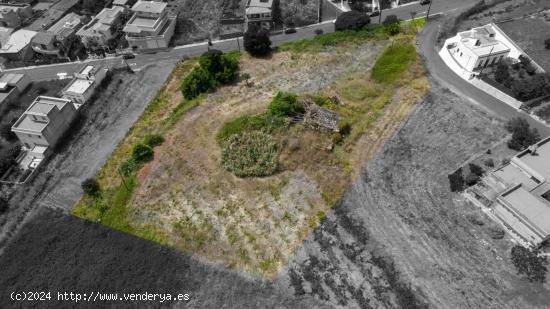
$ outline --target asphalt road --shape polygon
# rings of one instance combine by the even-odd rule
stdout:
[[[463,97],[467,98],[471,101],[478,104],[493,113],[505,119],[520,117],[528,121],[532,127],[537,128],[542,137],[550,136],[550,127],[547,126],[537,121],[524,112],[516,110],[508,105],[465,81],[451,70],[443,61],[440,57],[436,45],[436,40],[441,23],[438,21],[432,21],[425,26],[417,38],[417,42],[419,53],[430,61],[425,61],[426,66],[429,73],[446,87]]]
[[[75,62],[22,68],[6,70],[6,72],[25,73],[34,81],[57,79],[59,73],[65,73],[70,76],[85,64],[101,64],[112,67],[119,67],[127,65],[120,57],[112,58],[88,60],[80,62]],[[177,60],[187,57],[192,57],[197,56],[205,52],[208,48],[206,42],[193,44],[175,47],[167,50],[154,53],[136,55],[135,59],[128,60],[127,62],[135,71],[147,65],[169,60]],[[317,24],[298,29],[297,33],[275,35],[270,37],[275,47],[283,43],[308,39],[314,37],[316,30],[321,29],[325,33],[334,32],[334,24],[331,20],[321,24]],[[477,0],[434,0],[429,14],[448,13],[471,6]],[[422,6],[418,2],[392,9],[382,11],[382,22],[386,16],[391,14],[405,20],[411,18],[411,12],[416,12],[415,17],[421,17],[426,15],[427,5]],[[242,47],[242,38],[238,38],[213,42],[212,48],[224,51],[230,51],[237,50]],[[378,23],[379,17],[373,17],[371,23]]]

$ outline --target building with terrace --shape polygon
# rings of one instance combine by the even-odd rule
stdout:
[[[82,24],[84,18],[74,13],[69,13],[45,31],[40,31],[33,39],[31,44],[32,48],[35,52],[40,54],[61,56],[61,48],[66,44],[69,37],[75,34]]]
[[[33,16],[33,11],[30,5],[28,4],[4,3],[0,5],[0,26],[5,27],[17,28],[21,26],[23,22]]]
[[[75,119],[77,112],[75,107],[69,99],[40,96],[39,95],[29,107],[21,116],[11,128],[23,145],[24,150],[29,152],[33,157],[44,158],[51,149],[56,145]]]
[[[105,8],[93,18],[90,22],[85,25],[76,33],[81,39],[84,45],[88,48],[95,46],[107,46],[109,40],[115,38],[118,30],[122,25],[122,18],[125,8],[118,6],[114,6],[111,8]]]
[[[132,8],[133,15],[125,26],[123,30],[126,34],[126,39],[133,50],[149,50],[154,49],[167,48],[174,33],[176,22],[176,16],[168,16],[167,7],[167,3],[152,1],[143,1],[139,0]]]
[[[77,109],[91,98],[94,93],[96,88],[100,85],[107,75],[109,69],[98,66],[87,65],[82,70],[75,74],[74,79],[62,90],[63,98],[71,100]]]
[[[484,180],[485,186],[494,192],[495,200],[492,207],[493,214],[507,227],[526,242],[534,246],[539,246],[550,238],[550,136],[518,154],[511,159],[510,163],[491,172]]]
[[[7,60],[17,61],[20,60],[28,60],[32,59],[33,55],[33,51],[31,47],[31,42],[33,38],[37,35],[37,32],[23,29],[21,29],[11,33],[4,44],[0,48],[0,57],[1,57]]]
[[[260,27],[269,30],[273,28],[273,20],[272,16],[273,6],[273,0],[249,0],[246,7],[245,14],[245,22],[246,30],[252,26]]]

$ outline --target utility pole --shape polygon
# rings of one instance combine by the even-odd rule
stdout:
[[[239,52],[241,52],[240,42],[240,38],[239,37],[235,38],[237,39],[237,43]]]
[[[481,76],[485,68],[487,67],[490,60],[491,55],[494,48],[494,45],[493,45],[487,58],[487,62],[486,62],[481,70],[479,75]]]
[[[427,9],[426,21],[427,21],[429,20],[429,16],[432,3],[434,0],[431,0],[429,4],[428,11]]]

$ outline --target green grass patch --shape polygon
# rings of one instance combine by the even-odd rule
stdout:
[[[388,46],[376,61],[371,73],[371,78],[377,82],[388,84],[394,81],[403,73],[404,73],[415,60],[417,56],[415,46],[411,44],[398,44],[396,45]]]
[[[235,119],[224,124],[222,128],[218,132],[216,138],[220,146],[225,141],[227,141],[232,135],[239,134],[246,132],[261,130],[265,132],[271,132],[275,130],[287,126],[287,121],[283,118],[267,114],[253,115],[246,115]]]
[[[254,131],[232,135],[223,145],[221,158],[223,167],[237,176],[242,177],[262,177],[274,174],[277,170],[278,165],[277,160],[278,150],[277,143],[273,137],[260,131]]]

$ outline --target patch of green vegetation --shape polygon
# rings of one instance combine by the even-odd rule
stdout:
[[[328,47],[339,46],[341,45],[353,47],[358,46],[370,40],[380,40],[387,39],[390,37],[383,25],[374,24],[357,31],[351,30],[324,34],[315,36],[314,38],[294,42],[284,43],[277,47],[277,50],[282,51],[305,52],[319,52],[324,50]],[[400,27],[401,31],[407,33],[414,33],[425,24],[425,18],[418,18],[413,21],[400,21]]]
[[[298,95],[294,93],[279,92],[271,101],[268,107],[268,114],[277,117],[290,117],[304,112],[304,108],[299,99]]]
[[[258,268],[263,271],[266,272],[271,269],[275,267],[277,263],[277,259],[275,256],[271,256],[271,257],[261,260],[258,264]]]
[[[260,131],[244,132],[240,134],[232,135],[224,144],[221,157],[222,165],[225,169],[240,177],[262,177],[274,174],[277,170],[278,165],[277,160],[278,149],[277,144],[273,137]]]
[[[246,115],[235,119],[224,124],[217,134],[216,138],[220,146],[225,141],[227,141],[232,135],[239,134],[246,132],[261,130],[265,132],[270,132],[288,125],[284,118],[273,116],[269,114],[261,114],[259,115]]]
[[[239,67],[238,64],[238,53],[224,54],[220,51],[216,50],[211,50],[204,54],[199,59],[199,66],[194,69],[183,81],[181,84],[181,89],[182,93],[187,100],[191,100],[196,98],[201,94],[211,90],[215,90],[219,85],[226,84],[232,81],[236,78]]]
[[[411,44],[398,44],[396,45],[388,46],[376,61],[371,73],[371,78],[380,83],[391,83],[397,79],[402,73],[406,71],[415,60],[417,56],[415,46]]]
[[[201,98],[201,97],[191,100],[186,100],[177,105],[171,112],[166,120],[164,124],[164,130],[167,130],[173,127],[177,122],[180,118],[180,117],[193,108],[198,105]]]

